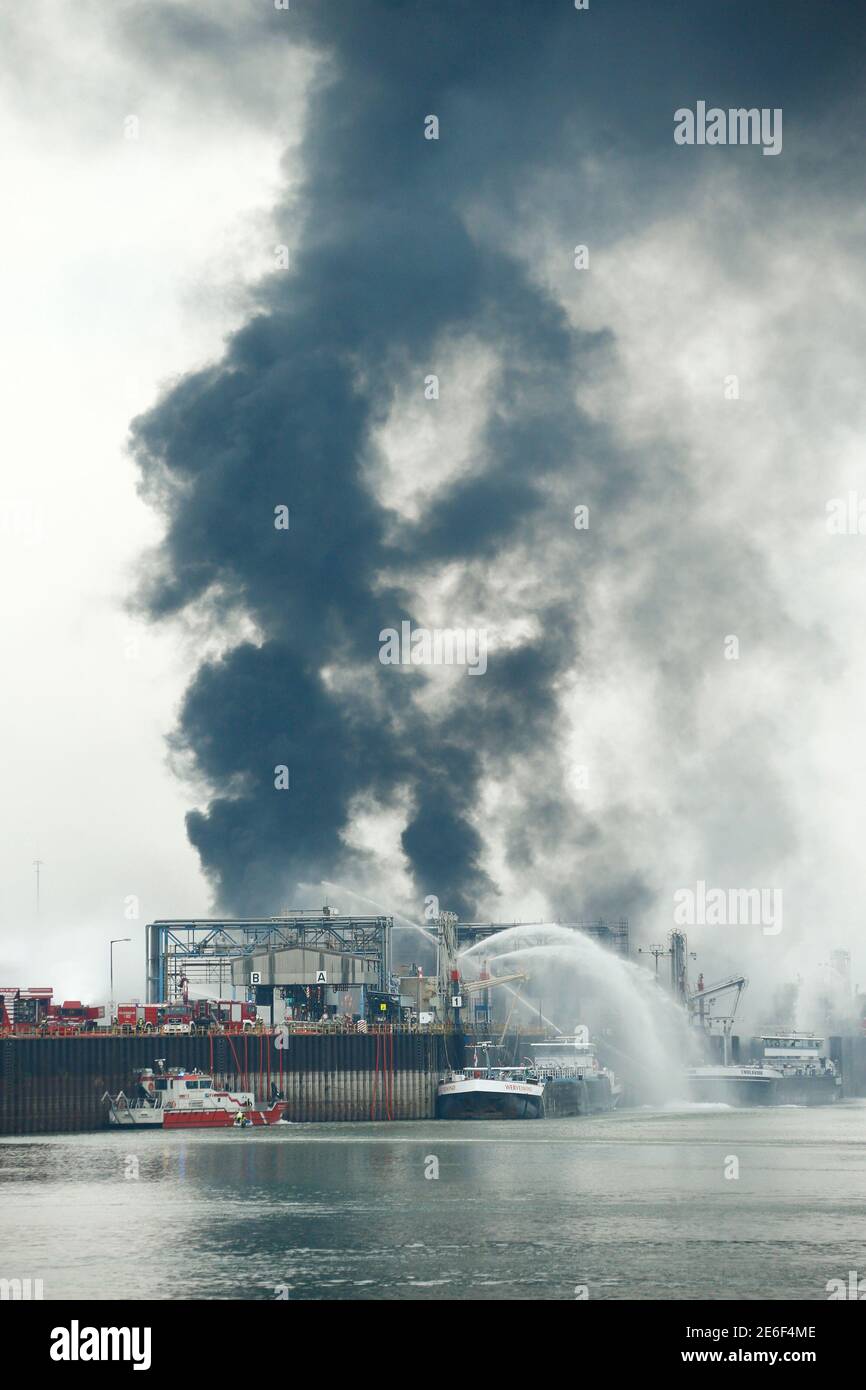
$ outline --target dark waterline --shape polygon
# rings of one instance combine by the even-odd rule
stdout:
[[[304,1125],[213,1133],[63,1135],[0,1141],[0,1198],[3,1232],[0,1277],[42,1279],[45,1298],[288,1299],[574,1299],[584,1285],[590,1299],[827,1299],[827,1281],[866,1267],[866,1101],[823,1108],[737,1111],[695,1108],[536,1122]],[[740,1177],[725,1178],[735,1158]]]

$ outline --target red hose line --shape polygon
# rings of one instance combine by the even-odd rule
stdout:
[[[228,1043],[235,1062],[236,1074],[242,1081],[242,1071],[240,1065],[239,1058],[236,1051],[230,1034],[226,1033],[225,1037]]]
[[[394,1052],[394,1033],[392,1028],[390,1035],[390,1052],[391,1062],[389,1084],[389,1120],[393,1120],[393,1104],[394,1082],[395,1069]]]
[[[376,1039],[376,1056],[373,1085],[372,1097],[370,1111],[370,1117],[372,1121],[375,1117],[375,1109],[377,1096],[379,1063],[379,1052],[380,1038],[377,1032]]]

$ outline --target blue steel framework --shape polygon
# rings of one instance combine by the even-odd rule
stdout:
[[[540,929],[537,938],[537,943],[541,944],[545,939],[542,928],[546,925],[555,925],[569,928],[594,938],[617,954],[629,957],[629,924],[627,918],[587,921],[559,921],[551,924],[526,922],[457,922],[457,941],[462,948],[494,935],[506,929],[521,928],[521,942],[528,945],[536,943],[533,933],[535,928]]]
[[[516,922],[457,922],[457,942],[461,948],[469,947],[506,929],[521,928],[519,940],[520,944],[528,946],[545,944],[544,923]],[[629,925],[627,917],[618,919],[571,922],[558,922],[552,925],[563,926],[588,935],[615,953],[627,958],[629,954]],[[486,990],[473,1001],[472,1012],[476,1025],[487,1025],[491,1016],[490,993]]]
[[[146,969],[148,1002],[166,1001],[180,997],[182,976],[198,987],[217,985],[217,993],[231,983],[230,962],[256,952],[297,948],[346,952],[370,961],[375,965],[379,990],[387,990],[390,982],[392,918],[387,916],[359,917],[300,911],[280,917],[256,919],[191,919],[159,920],[146,924]]]

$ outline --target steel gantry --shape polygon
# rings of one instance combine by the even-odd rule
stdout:
[[[386,916],[359,917],[333,913],[326,908],[320,911],[296,911],[280,917],[249,919],[178,919],[153,921],[146,926],[147,1002],[163,1002],[181,997],[183,980],[199,988],[216,986],[218,995],[231,983],[231,961],[265,951],[296,949],[319,950],[350,954],[370,962],[376,970],[379,990],[389,988],[393,918]]]

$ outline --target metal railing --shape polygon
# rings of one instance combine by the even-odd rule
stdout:
[[[189,1032],[179,1033],[173,1027],[133,1027],[129,1025],[114,1025],[88,1030],[67,1026],[52,1029],[19,1026],[0,1030],[0,1039],[61,1037],[67,1038],[142,1037],[215,1037],[272,1036],[287,1032],[292,1034],[359,1035],[394,1034],[423,1035],[452,1031],[440,1023],[419,1025],[415,1023],[365,1024],[361,1021],[321,1021],[287,1020],[282,1024],[267,1026],[259,1024],[251,1028],[236,1026],[207,1028],[192,1025]]]

